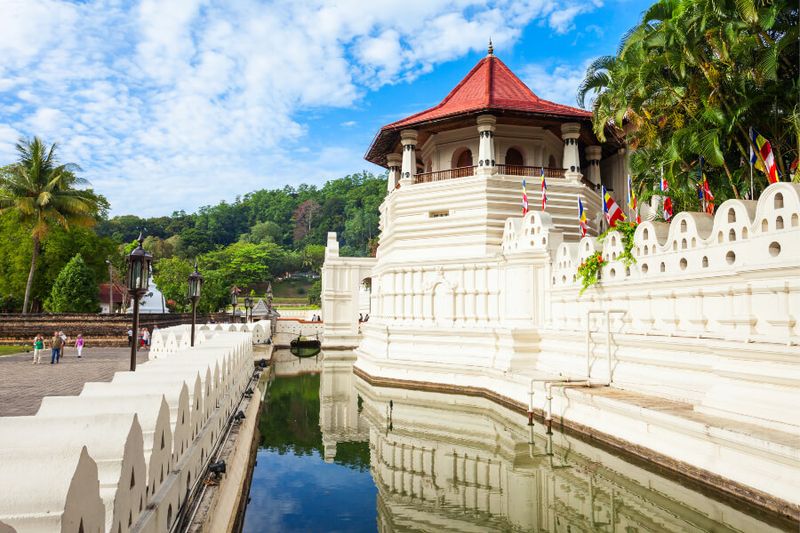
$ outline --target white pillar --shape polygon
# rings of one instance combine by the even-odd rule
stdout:
[[[598,186],[601,184],[600,166],[600,162],[602,154],[602,149],[600,145],[586,146],[585,153],[589,167],[587,172],[589,181]]]
[[[494,135],[496,119],[493,115],[480,115],[477,119],[477,127],[479,134],[478,174],[490,175],[495,173],[495,160]]]
[[[417,139],[417,130],[401,130],[401,143],[403,147],[402,159],[401,176],[400,182],[401,186],[412,184],[416,171],[416,156],[415,151]]]
[[[565,171],[565,176],[568,180],[575,181],[579,181],[582,176],[580,169],[580,159],[578,145],[578,141],[581,126],[577,123],[565,123],[561,125],[562,137],[564,141],[563,164]]]
[[[392,153],[387,155],[387,162],[389,169],[387,184],[387,190],[390,192],[394,190],[399,182],[401,175],[401,170],[403,157],[402,154]]]

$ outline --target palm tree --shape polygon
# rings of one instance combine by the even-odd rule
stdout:
[[[18,161],[2,169],[0,176],[0,213],[11,212],[16,213],[21,223],[31,228],[32,248],[31,264],[27,281],[22,312],[27,313],[29,309],[31,290],[36,268],[36,263],[43,241],[52,227],[58,225],[68,230],[72,226],[93,226],[98,208],[98,197],[90,190],[79,190],[74,187],[88,183],[74,173],[81,169],[75,164],[58,164],[56,153],[57,146],[53,143],[49,148],[39,137],[31,139],[22,139],[15,145],[19,156]]]
[[[586,95],[593,94],[594,130],[600,139],[609,125],[625,130],[626,141],[632,152],[631,165],[634,181],[642,191],[657,191],[662,171],[672,187],[676,185],[686,187],[685,194],[676,195],[689,204],[698,202],[693,193],[699,175],[698,164],[701,157],[706,163],[705,170],[719,201],[729,197],[738,197],[747,180],[750,145],[748,127],[755,127],[771,141],[778,165],[784,177],[787,164],[799,155],[798,127],[793,126],[792,115],[796,109],[800,84],[797,50],[798,32],[796,3],[785,0],[762,2],[755,0],[658,0],[642,14],[640,22],[625,35],[615,56],[602,57],[591,64],[579,91],[579,102],[582,106]],[[766,185],[766,179],[762,176],[760,186]]]

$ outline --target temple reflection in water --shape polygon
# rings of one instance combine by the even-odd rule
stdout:
[[[528,426],[526,417],[483,398],[373,386],[352,373],[353,354],[331,351],[314,360],[294,361],[288,357],[277,357],[276,371],[279,376],[321,371],[319,420],[326,463],[336,460],[337,444],[369,441],[370,473],[378,490],[377,523],[378,531],[522,531],[553,532],[600,531],[632,532],[645,531],[780,531],[787,526],[776,521],[762,521],[738,503],[726,503],[687,487],[676,480],[639,466],[610,452],[555,430],[549,435],[542,424]]]

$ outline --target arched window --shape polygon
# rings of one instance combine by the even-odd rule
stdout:
[[[554,156],[552,155],[550,155],[548,159],[548,167],[551,168],[557,168],[556,160]]]
[[[454,155],[453,161],[454,161],[453,167],[456,168],[470,167],[473,166],[473,159],[471,150],[467,148],[457,151]]]
[[[509,148],[506,153],[505,160],[505,164],[511,166],[524,166],[524,161],[522,153],[516,148]]]

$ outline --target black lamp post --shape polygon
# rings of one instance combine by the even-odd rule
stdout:
[[[249,312],[251,317],[251,312],[253,305],[253,300],[250,296],[246,296],[244,300],[245,310],[246,310],[245,315],[245,323],[249,322],[248,315]]]
[[[196,310],[197,304],[200,298],[202,285],[204,280],[203,276],[198,271],[197,263],[195,260],[194,268],[194,272],[189,275],[188,280],[188,295],[192,303],[192,318],[191,331],[190,346],[194,347],[195,338],[196,316]]]
[[[138,239],[138,245],[129,255],[127,259],[127,273],[126,280],[128,292],[133,302],[133,340],[131,348],[130,370],[135,372],[136,366],[136,356],[138,344],[139,314],[139,300],[148,291],[150,273],[153,256],[142,248],[143,238],[141,232]]]
[[[239,287],[234,286],[231,290],[230,295],[230,300],[232,307],[232,323],[236,323],[236,308],[238,304],[238,295],[240,291]]]

